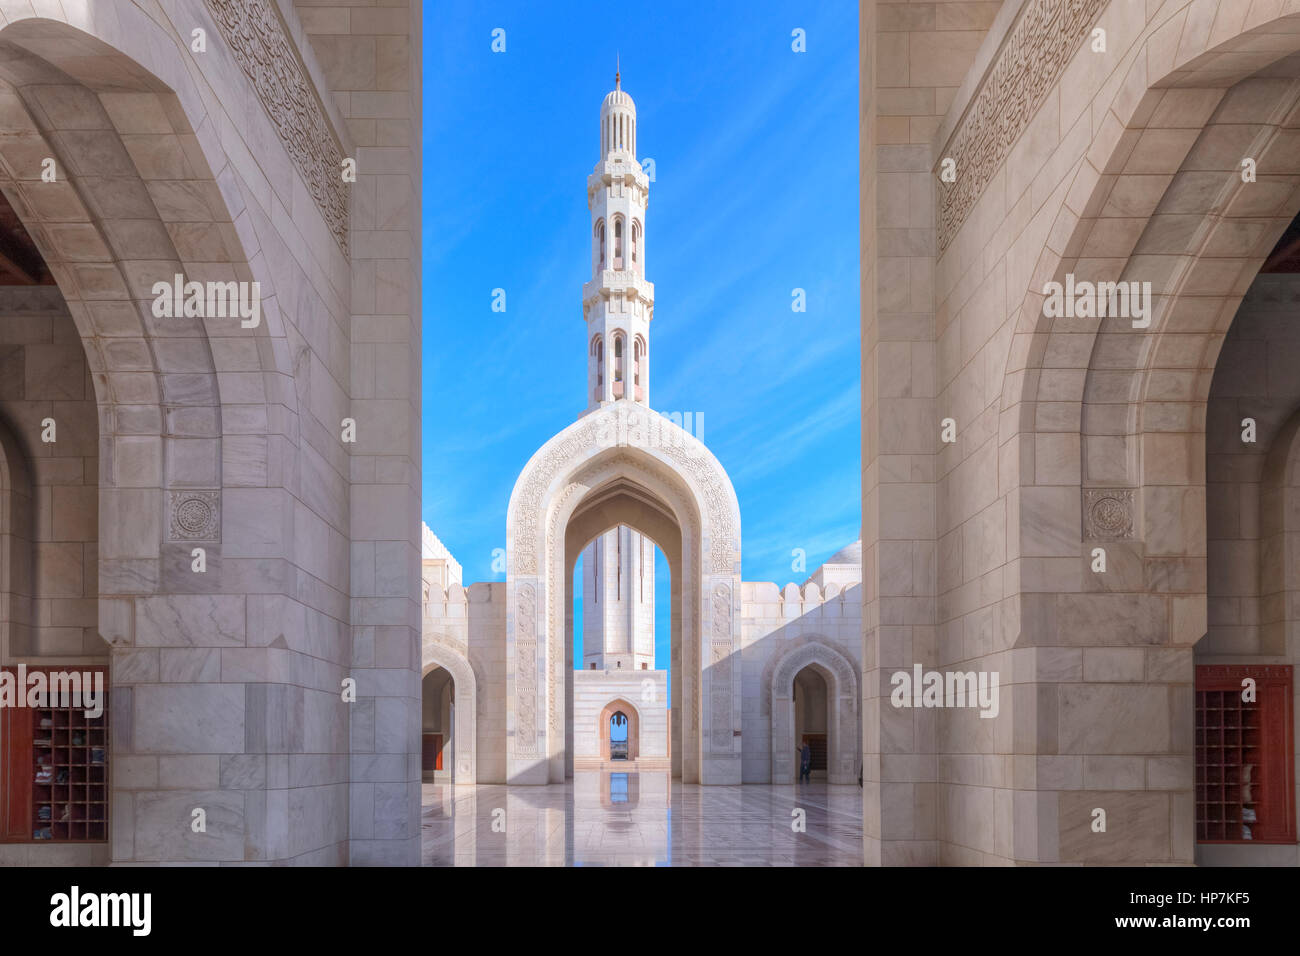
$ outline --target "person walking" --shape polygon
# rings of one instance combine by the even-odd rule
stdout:
[[[800,753],[800,782],[806,781],[811,782],[811,761],[812,759],[811,748],[806,737],[804,738]]]

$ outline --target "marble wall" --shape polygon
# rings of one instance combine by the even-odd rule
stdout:
[[[65,653],[94,626],[111,654],[111,853],[115,862],[417,863],[419,859],[419,269],[419,2],[359,4],[278,0],[182,0],[164,5],[125,0],[54,6],[19,1],[0,11],[0,97],[4,102],[0,182],[56,279],[90,373],[57,378],[98,404],[99,442],[76,456],[97,466],[98,495],[50,512],[51,542],[96,549],[94,622],[87,592],[34,606],[43,641]],[[261,321],[253,328],[223,317],[160,317],[153,309],[153,284],[181,272],[190,280],[259,283]],[[34,589],[72,573],[43,543]],[[98,506],[98,541],[71,527]],[[53,157],[59,179],[43,181],[40,157]],[[206,833],[190,828],[195,808],[206,811]],[[344,700],[344,677],[357,681],[357,701]],[[345,160],[357,161],[356,182],[344,177]],[[196,27],[207,40],[202,51],[190,47]],[[204,551],[205,569],[192,565],[194,548]],[[357,70],[371,50],[373,71]]]
[[[830,648],[851,672],[858,668],[862,613],[859,586],[828,585],[825,593],[812,580],[801,587],[791,583],[783,590],[767,582],[744,582],[741,596],[742,782],[766,783],[772,780],[772,696],[779,666],[817,647]],[[476,739],[479,783],[505,783],[505,584],[485,583],[441,589],[431,583],[423,617],[424,667],[446,666],[448,661],[460,661],[472,671],[478,688]],[[668,755],[668,715],[660,705],[666,701],[667,671],[634,671],[624,676],[615,671],[574,671],[574,757],[599,757],[596,735],[576,732],[579,727],[593,728],[600,711],[615,695],[637,704],[645,691],[641,682],[650,680],[660,703],[649,709],[641,707],[643,756]],[[835,782],[856,784],[860,735],[855,684],[845,690],[853,711],[842,718],[846,757],[851,765]]]
[[[1185,863],[1193,861],[1192,648],[1210,629],[1226,641],[1224,623],[1207,624],[1206,400],[1223,336],[1263,258],[1297,211],[1293,83],[1294,22],[1286,5],[1206,1],[1010,0],[985,7],[979,37],[916,71],[946,4],[867,3],[861,32],[875,68],[863,76],[864,688],[864,830],[868,863]],[[900,712],[888,704],[885,679],[896,664],[999,673],[1002,701],[997,719],[958,709]],[[1084,281],[1150,281],[1151,325],[1135,328],[1129,316],[1055,318],[1044,310],[1044,285],[1071,276]],[[1256,181],[1242,179],[1243,155],[1268,171]],[[1250,570],[1217,562],[1232,589]],[[1108,832],[1090,827],[1097,807],[1108,812]],[[1234,545],[1226,537],[1213,547],[1225,557]]]
[[[607,741],[609,730],[601,720],[602,713],[616,701],[615,708],[625,710],[628,704],[635,712],[636,727],[638,767],[645,769],[669,769],[668,704],[668,672],[660,670],[621,672],[617,670],[579,670],[574,672],[572,745],[575,769],[599,767],[603,751],[602,742]]]

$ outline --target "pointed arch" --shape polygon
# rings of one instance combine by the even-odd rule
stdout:
[[[626,717],[628,723],[627,744],[627,760],[631,762],[638,759],[640,750],[640,728],[641,716],[639,710],[625,698],[619,697],[608,702],[602,710],[598,719],[598,727],[601,761],[611,761],[610,733],[611,719],[620,712]]]
[[[643,369],[647,356],[647,349],[644,337],[638,334],[634,337],[633,350],[633,385],[635,390],[639,390],[644,386]],[[641,401],[641,396],[637,393],[636,398]]]
[[[596,408],[552,438],[530,459],[515,484],[507,514],[507,764],[510,783],[542,784],[564,779],[565,707],[566,580],[572,581],[571,564],[587,541],[608,528],[622,523],[645,534],[665,552],[672,577],[674,658],[681,673],[671,681],[674,712],[672,766],[685,782],[740,783],[741,749],[740,582],[739,578],[740,516],[734,489],[724,469],[703,443],[667,419],[625,401]]]
[[[427,641],[423,641],[421,679],[440,666],[451,675],[457,705],[454,726],[454,768],[453,781],[457,786],[477,783],[477,729],[478,689],[474,671],[467,658],[448,646]]]
[[[625,335],[619,330],[613,334],[613,370],[612,377],[613,397],[617,399],[625,397],[627,393],[625,378]]]
[[[808,642],[789,649],[774,662],[768,689],[771,718],[771,783],[776,784],[793,784],[795,773],[795,724],[793,688],[796,675],[807,667],[814,667],[826,681],[828,713],[828,781],[833,784],[854,783],[860,744],[859,698],[857,669],[849,658],[824,638],[816,637]]]

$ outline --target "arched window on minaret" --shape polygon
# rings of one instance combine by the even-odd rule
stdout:
[[[641,336],[637,335],[634,341],[633,384],[639,389],[642,383],[641,371],[643,358],[645,353],[645,343]]]
[[[614,220],[614,239],[613,268],[620,271],[623,267],[623,219],[617,216]]]
[[[590,353],[594,358],[595,378],[595,396],[598,401],[602,397],[603,377],[603,343],[600,335],[594,335],[591,344]]]
[[[614,365],[613,392],[615,398],[622,397],[624,389],[623,348],[623,337],[621,334],[614,337]]]
[[[606,227],[603,219],[598,221],[595,230],[595,234],[599,252],[598,271],[604,270],[606,261]]]
[[[631,258],[634,268],[637,267],[639,256],[640,224],[638,220],[633,220],[631,238]]]

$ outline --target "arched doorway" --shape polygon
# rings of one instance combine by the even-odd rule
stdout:
[[[435,667],[422,678],[421,743],[421,769],[423,783],[454,783],[455,750],[454,729],[456,720],[455,683],[449,672],[441,667]]]
[[[601,712],[598,724],[598,732],[600,733],[602,762],[622,761],[635,762],[638,758],[640,750],[640,716],[638,710],[626,700],[616,699],[605,706]]]
[[[7,332],[0,353],[0,667],[12,681],[20,668],[54,679],[90,680],[89,690],[107,691],[110,648],[98,635],[98,582],[92,566],[99,539],[98,473],[85,465],[99,453],[99,414],[85,354],[64,295],[54,283],[44,259],[5,195],[0,198],[0,300],[0,320]],[[105,695],[93,709],[73,707],[70,701],[44,700],[39,707],[4,707],[0,713],[0,833],[10,860],[39,865],[56,856],[85,866],[110,862],[109,699]]]
[[[1223,348],[1243,296],[1300,204],[1300,168],[1295,151],[1300,63],[1294,55],[1297,19],[1258,12],[1247,30],[1199,34],[1169,57],[1151,57],[1167,24],[1135,22],[1136,44],[1121,86],[1098,89],[1092,110],[1108,109],[1105,136],[1079,139],[1082,163],[1051,162],[1072,177],[1040,219],[1047,241],[1005,278],[1015,342],[1008,348],[998,445],[1033,452],[1034,466],[1020,469],[1006,503],[1017,510],[1012,536],[1021,568],[1054,568],[1051,575],[1022,577],[1006,633],[1040,660],[1035,686],[1017,687],[1015,707],[1035,716],[1040,742],[1054,758],[1085,759],[1098,753],[1148,773],[1101,777],[1086,795],[1056,783],[1053,802],[1026,803],[1017,812],[1050,820],[1027,855],[1050,862],[1192,863],[1197,853],[1197,804],[1204,802],[1201,664],[1208,663],[1205,637],[1237,626],[1218,615],[1243,612],[1258,566],[1258,545],[1220,538],[1220,554],[1238,553],[1216,572],[1207,509],[1218,509],[1222,522],[1259,521],[1258,501],[1207,492],[1207,451],[1241,439],[1245,413],[1225,402],[1217,413],[1207,400],[1222,371]],[[1100,283],[1134,283],[1147,302],[1144,313],[1063,312],[1044,305],[1047,282],[1101,292]],[[1089,821],[1100,794],[1127,807],[1099,840]],[[1223,673],[1239,690],[1240,675]],[[980,666],[997,663],[987,651]]]
[[[623,524],[652,540],[666,556],[671,576],[672,706],[672,766],[685,782],[740,783],[739,551],[740,521],[734,491],[722,467],[699,441],[663,417],[631,403],[614,403],[598,408],[554,437],[534,455],[516,483],[508,513],[507,648],[507,779],[513,783],[560,782],[572,771],[572,584],[574,564],[583,548],[599,535]]]
[[[469,662],[457,649],[425,639],[422,652],[421,771],[424,782],[466,785],[477,783],[478,681]]]
[[[283,482],[267,474],[267,442],[279,442],[286,458],[298,440],[297,426],[275,429],[265,396],[271,388],[286,422],[300,412],[282,328],[272,334],[270,318],[246,329],[238,318],[158,317],[154,284],[175,277],[261,282],[264,301],[275,296],[264,255],[251,262],[244,244],[255,236],[247,214],[236,224],[229,209],[249,209],[242,175],[231,169],[213,126],[225,121],[206,78],[175,54],[175,36],[131,3],[103,3],[105,16],[77,18],[95,36],[51,19],[12,19],[0,34],[0,92],[10,106],[0,123],[0,187],[53,274],[69,330],[51,342],[47,363],[69,343],[82,350],[80,374],[68,355],[34,379],[45,388],[85,386],[85,396],[31,396],[49,404],[58,439],[20,438],[42,459],[40,473],[61,475],[50,526],[64,539],[37,547],[33,621],[58,622],[58,628],[9,627],[9,636],[42,659],[68,664],[109,659],[109,712],[116,723],[99,759],[105,768],[114,861],[268,859],[287,854],[287,846],[269,845],[265,833],[294,831],[286,806],[270,808],[260,830],[239,814],[220,842],[196,834],[177,819],[174,826],[116,809],[167,800],[154,778],[110,772],[127,758],[197,767],[235,753],[238,769],[205,787],[221,807],[243,807],[249,769],[260,753],[293,751],[303,740],[276,734],[265,714],[286,705],[287,671],[297,649],[285,645],[303,632],[304,606],[275,591],[285,575],[307,563],[295,554],[292,499]],[[346,718],[313,743],[313,752],[348,753]],[[41,607],[40,579],[47,572],[59,579],[57,612]],[[223,682],[217,659],[236,645],[248,654]],[[238,403],[242,435],[227,439],[226,403]],[[227,485],[237,485],[238,506],[223,513]],[[326,707],[342,718],[346,704],[329,694]],[[273,668],[264,657],[273,641],[282,661]],[[75,456],[77,481],[56,458]],[[69,402],[90,408],[84,417]]]
[[[1300,221],[1294,220],[1237,308],[1218,355],[1205,411],[1205,517],[1207,581],[1207,633],[1194,647],[1196,862],[1201,865],[1296,865],[1297,804],[1295,791],[1296,739],[1294,724],[1295,673],[1300,657],[1296,636],[1300,610],[1300,378],[1294,374],[1293,357],[1300,353],[1300,335],[1293,317],[1300,298],[1300,262],[1294,257]]]
[[[800,746],[806,738],[814,752],[814,779],[823,779],[832,784],[856,783],[862,724],[859,719],[857,670],[846,656],[828,644],[815,639],[785,651],[773,668],[769,691],[771,722],[771,783],[788,784],[797,780]]]
[[[817,665],[809,664],[795,675],[792,688],[793,736],[795,747],[796,775],[801,770],[803,747],[809,747],[809,780],[827,780],[827,753],[830,704],[828,690],[828,682]]]
[[[608,742],[611,759],[628,760],[628,743],[627,732],[628,718],[623,712],[619,711],[612,715],[608,728]]]

